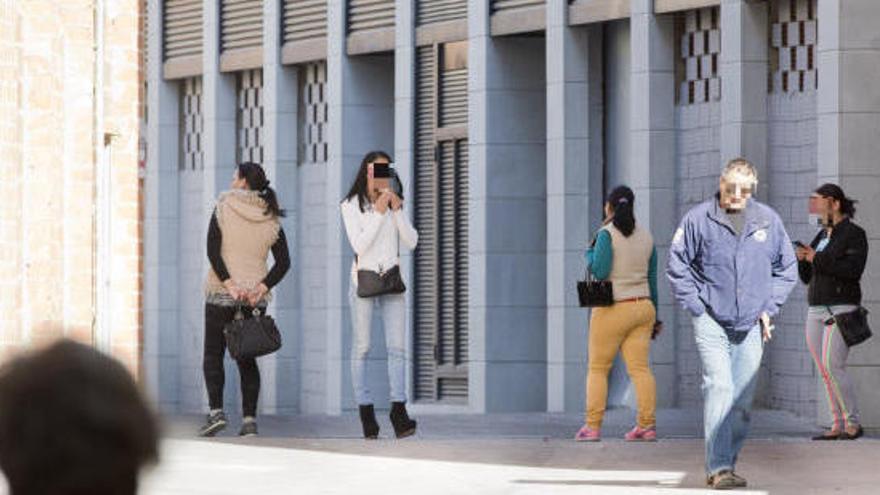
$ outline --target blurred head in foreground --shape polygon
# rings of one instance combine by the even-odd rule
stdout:
[[[7,478],[12,495],[50,494],[55,495],[134,495],[137,491],[138,476],[142,467],[157,462],[158,433],[156,421],[129,373],[119,362],[89,347],[64,339],[49,347],[15,359],[0,368],[0,467]]]

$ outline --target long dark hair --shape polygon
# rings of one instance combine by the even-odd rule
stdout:
[[[369,202],[369,197],[367,189],[368,169],[369,164],[381,158],[383,158],[390,163],[393,161],[389,154],[380,150],[376,150],[366,153],[362,160],[359,170],[348,192],[343,199],[344,202],[357,196],[361,212],[364,212],[366,206]],[[402,184],[396,173],[393,173],[390,179],[396,183],[396,193],[403,201],[403,191]]]
[[[839,201],[840,205],[840,212],[850,218],[854,218],[856,211],[855,204],[857,201],[847,197],[841,187],[832,183],[825,183],[814,191],[821,196]]]
[[[634,205],[635,198],[632,190],[626,186],[618,186],[612,190],[607,199],[613,213],[613,218],[612,223],[625,237],[629,237],[633,232],[635,228]]]
[[[286,211],[280,208],[275,190],[269,186],[270,182],[266,177],[265,172],[261,165],[251,162],[246,162],[238,165],[238,174],[240,178],[244,178],[249,189],[255,191],[267,204],[265,214],[277,217],[286,217]]]

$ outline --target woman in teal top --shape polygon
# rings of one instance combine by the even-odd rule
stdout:
[[[636,390],[638,411],[637,424],[624,436],[627,441],[656,441],[655,411],[656,407],[656,386],[649,362],[651,339],[655,337],[662,327],[657,318],[656,250],[650,232],[636,226],[633,208],[635,199],[632,190],[624,185],[612,190],[605,205],[606,220],[587,253],[588,267],[596,280],[611,280],[614,302],[611,306],[592,308],[589,330],[589,348],[585,423],[575,436],[577,441],[598,441],[607,401],[608,373],[618,352],[622,353],[628,372]]]

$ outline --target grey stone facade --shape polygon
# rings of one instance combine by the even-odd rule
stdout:
[[[742,155],[759,165],[759,197],[778,210],[793,237],[808,241],[815,228],[807,223],[806,197],[819,182],[836,181],[860,201],[858,221],[867,229],[873,251],[864,281],[867,308],[880,315],[880,198],[880,88],[880,47],[875,28],[880,22],[880,4],[874,0],[595,1],[590,8],[563,0],[546,0],[543,22],[505,10],[495,20],[490,1],[469,0],[465,30],[450,21],[427,34],[437,42],[466,41],[468,77],[468,325],[467,402],[415,401],[415,412],[580,411],[584,408],[588,313],[577,306],[575,284],[584,272],[583,251],[600,220],[603,191],[624,182],[636,190],[638,220],[651,227],[663,260],[673,231],[683,211],[714,194],[723,161]],[[271,309],[285,332],[282,352],[262,360],[262,413],[340,413],[353,408],[348,362],[350,339],[348,280],[351,255],[337,207],[366,151],[380,148],[391,152],[405,185],[410,216],[417,170],[417,48],[424,45],[414,24],[421,1],[396,1],[393,51],[388,51],[387,32],[349,37],[345,0],[328,0],[325,58],[297,65],[284,64],[281,40],[283,0],[263,0],[259,146],[267,172],[289,214],[284,223],[292,251],[293,269],[278,289]],[[148,138],[145,300],[145,361],[150,391],[164,411],[201,412],[207,404],[201,376],[202,281],[208,266],[203,242],[213,201],[232,176],[240,121],[237,72],[221,72],[218,1],[205,0],[198,158],[194,158],[192,112],[183,117],[185,79],[166,79],[162,69],[162,1],[149,1]],[[797,288],[782,313],[776,338],[767,348],[758,397],[759,405],[823,419],[825,401],[803,339],[804,289]],[[700,369],[687,316],[672,302],[665,280],[661,280],[660,316],[668,328],[651,350],[661,407],[700,407]],[[873,385],[880,377],[880,342],[876,339],[854,350],[850,361],[866,426],[880,426],[880,394]],[[378,398],[388,393],[382,345],[370,355],[370,379]],[[620,365],[613,374],[611,404],[630,404],[633,398]],[[228,361],[227,405],[237,409],[237,372]],[[409,346],[413,350],[413,297],[409,291]],[[403,269],[413,281],[413,254],[404,253]],[[312,76],[322,69],[326,77],[319,85]],[[382,342],[378,319],[373,342]]]

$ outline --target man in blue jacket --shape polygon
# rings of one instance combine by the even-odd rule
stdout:
[[[781,219],[771,208],[751,198],[757,184],[757,173],[752,164],[741,158],[728,163],[721,176],[719,193],[713,198],[695,207],[686,214],[673,237],[667,270],[674,297],[692,316],[697,348],[702,362],[707,483],[715,489],[732,489],[746,486],[746,480],[734,472],[737,456],[748,433],[749,418],[764,342],[770,341],[772,328],[771,322],[797,282],[797,264],[795,255]]]

